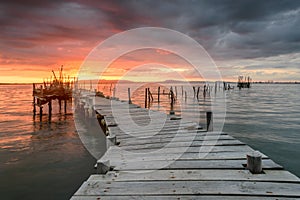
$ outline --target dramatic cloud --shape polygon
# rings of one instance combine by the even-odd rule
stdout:
[[[296,0],[245,0],[241,1],[235,0],[229,1],[223,0],[201,1],[139,1],[135,0],[119,1],[80,0],[66,1],[47,0],[43,1],[35,0],[23,1],[19,0],[3,0],[0,4],[0,52],[1,78],[0,82],[4,82],[17,77],[25,76],[26,81],[36,78],[39,71],[43,72],[40,76],[45,75],[50,69],[64,64],[68,72],[75,73],[85,57],[95,45],[115,33],[133,28],[151,26],[170,28],[186,34],[198,41],[209,53],[219,66],[225,79],[234,79],[240,73],[247,73],[262,78],[261,73],[266,73],[267,79],[286,80],[290,78],[277,73],[279,69],[289,71],[291,80],[300,80],[299,59],[297,59],[300,51],[300,2]],[[269,72],[274,69],[274,73]]]

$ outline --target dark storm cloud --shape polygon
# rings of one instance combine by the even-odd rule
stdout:
[[[260,1],[256,0],[234,0],[228,1],[224,0],[202,1],[139,1],[135,0],[129,1],[100,1],[96,0],[52,1],[42,1],[36,0],[22,1],[11,1],[0,1],[0,19],[1,51],[6,48],[28,49],[43,45],[57,45],[67,41],[74,41],[81,45],[91,46],[96,44],[99,40],[104,39],[114,33],[132,28],[147,26],[156,26],[170,28],[187,34],[195,39],[203,45],[214,58],[222,60],[264,57],[300,52],[300,28],[300,1],[290,0],[273,1],[269,0]]]

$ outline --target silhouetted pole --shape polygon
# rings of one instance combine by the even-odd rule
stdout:
[[[128,103],[131,104],[132,104],[130,90],[130,88],[128,88]]]
[[[206,113],[207,123],[207,131],[213,131],[213,120],[212,116],[213,118],[212,113],[211,111]]]
[[[158,103],[160,103],[160,87],[158,87]]]
[[[148,93],[148,88],[145,88],[145,108],[147,108],[147,103],[148,95],[147,97]]]

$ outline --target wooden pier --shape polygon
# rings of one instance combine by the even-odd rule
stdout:
[[[59,110],[60,113],[62,108],[62,104],[63,102],[64,109],[64,113],[68,112],[67,111],[67,101],[72,101],[72,94],[73,86],[75,82],[75,77],[74,80],[70,80],[70,77],[64,77],[63,74],[63,67],[62,65],[59,72],[59,76],[58,78],[53,70],[52,71],[53,75],[53,79],[52,80],[52,76],[49,81],[45,81],[44,80],[42,84],[39,84],[33,83],[33,114],[35,117],[37,110],[36,112],[36,107],[40,108],[39,109],[39,112],[40,120],[42,120],[43,111],[43,107],[48,104],[48,112],[49,120],[51,120],[52,112],[52,101],[57,100],[58,100]]]
[[[222,199],[238,200],[243,199],[251,200],[278,199],[300,199],[300,179],[284,169],[265,155],[257,151],[226,133],[198,130],[197,124],[157,111],[153,111],[125,102],[96,97],[95,101],[85,101],[85,103],[94,102],[90,107],[100,116],[107,130],[107,150],[105,154],[97,163],[97,174],[93,174],[82,185],[73,196],[71,200],[126,199],[203,199],[207,200]],[[247,157],[258,154],[261,161],[261,170],[252,174],[247,167]],[[122,113],[125,109],[138,128],[132,128],[125,115],[117,119],[113,116],[113,112]],[[161,121],[165,121],[164,126],[159,129],[154,126],[146,126],[150,123],[159,125]],[[149,121],[149,115],[153,116],[154,121]]]

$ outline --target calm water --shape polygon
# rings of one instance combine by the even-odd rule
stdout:
[[[2,86],[0,88],[0,189],[1,199],[68,199],[88,177],[94,171],[93,166],[95,162],[94,158],[86,151],[77,135],[72,115],[71,105],[68,105],[68,114],[54,114],[50,124],[47,119],[47,115],[42,116],[44,122],[40,123],[38,118],[34,119],[32,115],[32,108],[31,85],[13,86]],[[225,91],[227,112],[224,131],[247,143],[254,148],[266,154],[287,169],[300,176],[300,94],[300,85],[255,85],[250,89]],[[143,89],[139,89],[133,96],[133,102],[144,105]],[[191,108],[191,105],[200,104],[202,109],[206,109],[205,103],[196,101],[190,97],[187,101],[187,108]],[[52,113],[58,113],[56,104]],[[152,104],[152,108],[161,109],[163,107],[156,107]],[[123,97],[127,95],[125,86]],[[117,90],[116,94],[122,96]],[[204,101],[209,102],[209,97]],[[188,97],[192,96],[189,92]]]
[[[47,115],[43,115],[43,121],[41,124],[38,117],[34,120],[32,114],[32,85],[13,86],[15,85],[3,86],[0,86],[0,187],[1,199],[69,199],[74,192],[78,189],[82,182],[88,178],[90,174],[94,172],[93,166],[96,162],[85,149],[82,144],[77,135],[73,120],[71,105],[68,105],[68,114],[54,114],[52,118],[52,123],[48,123]],[[58,105],[53,104],[53,113],[58,113],[57,109]]]

